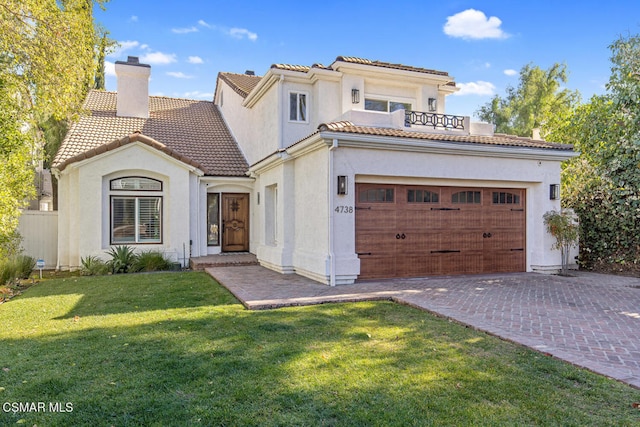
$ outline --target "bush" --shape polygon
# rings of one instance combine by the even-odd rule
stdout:
[[[32,257],[25,255],[17,255],[14,259],[15,266],[16,270],[16,277],[20,279],[27,279],[31,274],[36,264],[36,260]]]
[[[17,255],[0,262],[0,285],[4,285],[9,284],[19,279],[27,279],[31,274],[36,263],[35,259],[26,255]]]
[[[85,258],[81,258],[81,262],[82,266],[80,271],[81,275],[89,276],[96,275],[102,275],[107,274],[110,270],[110,266],[105,262],[96,256],[89,256]]]
[[[144,272],[169,270],[171,267],[171,261],[166,258],[160,251],[144,251],[137,255],[131,267],[131,271],[139,271]]]
[[[137,256],[135,254],[133,248],[126,246],[115,246],[106,253],[111,256],[111,260],[108,261],[107,264],[113,274],[126,273],[130,271],[133,264]]]

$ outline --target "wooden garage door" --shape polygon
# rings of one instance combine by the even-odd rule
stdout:
[[[472,274],[494,272],[516,272],[525,270],[525,191],[521,189],[438,187],[394,185],[356,184],[356,250],[361,261],[361,278],[416,277],[429,275]]]

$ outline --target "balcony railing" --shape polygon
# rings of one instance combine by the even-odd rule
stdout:
[[[405,111],[405,126],[409,127],[413,125],[430,126],[434,128],[447,129],[464,130],[465,128],[464,124],[465,120],[465,116],[459,116],[433,113],[414,111]]]

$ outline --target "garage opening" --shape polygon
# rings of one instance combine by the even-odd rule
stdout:
[[[525,237],[526,233],[525,190],[509,188],[487,188],[374,184],[356,184],[356,251],[361,261],[361,278],[416,277],[434,275],[471,274],[526,271]]]

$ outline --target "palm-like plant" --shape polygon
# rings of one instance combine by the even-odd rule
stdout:
[[[136,255],[133,248],[125,245],[113,247],[106,253],[111,256],[111,260],[108,261],[108,264],[113,274],[126,273],[130,270],[136,259]]]

